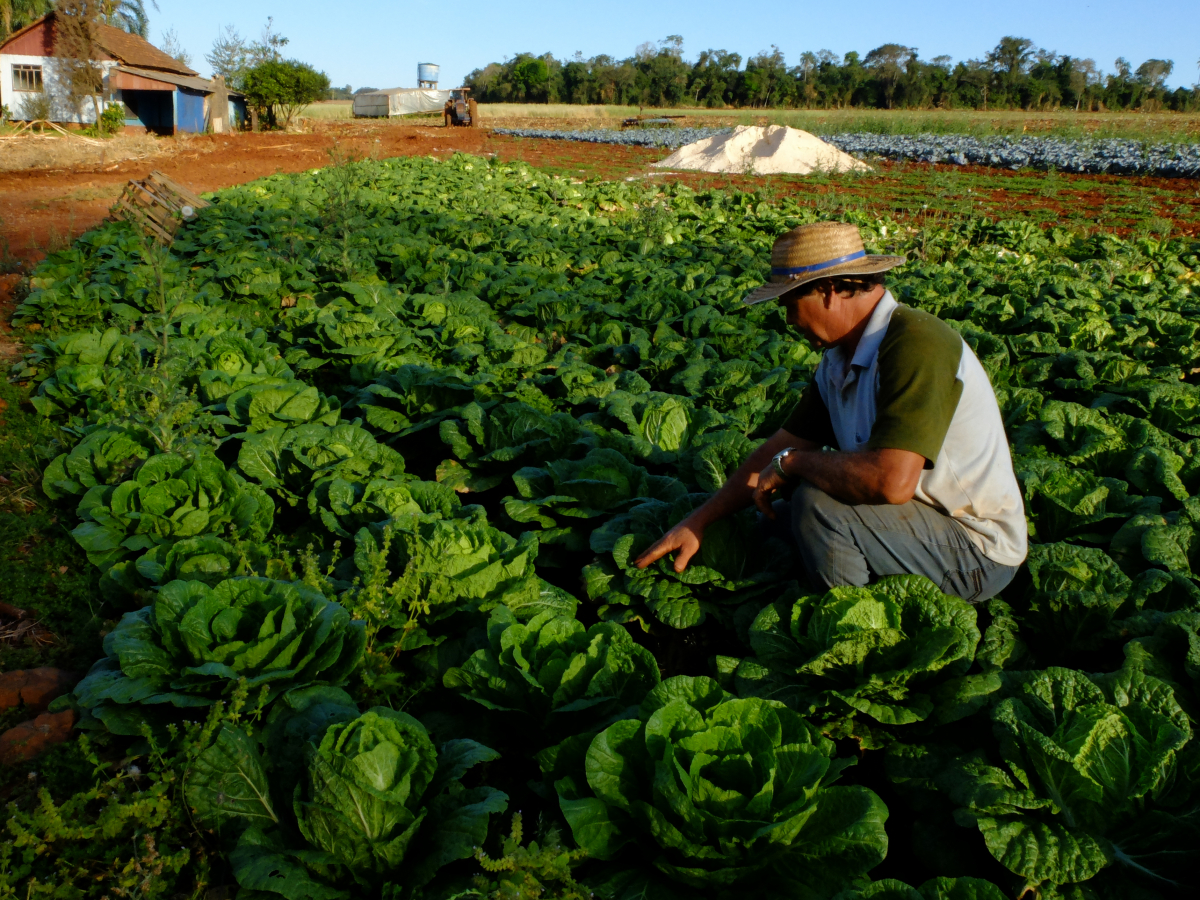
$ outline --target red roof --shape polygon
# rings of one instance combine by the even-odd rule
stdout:
[[[95,39],[98,46],[111,58],[139,68],[158,70],[188,76],[197,76],[197,72],[185,66],[141,37],[101,23],[97,23]],[[57,13],[52,12],[12,34],[0,47],[0,52],[26,35],[39,30],[45,31],[49,39]],[[47,39],[41,43],[52,48],[52,42]]]

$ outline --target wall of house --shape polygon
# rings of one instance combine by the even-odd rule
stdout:
[[[91,100],[86,98],[77,110],[69,101],[69,93],[61,73],[61,60],[53,56],[47,56],[5,53],[0,55],[0,104],[8,107],[13,117],[18,120],[28,120],[28,101],[37,99],[37,93],[15,90],[13,70],[14,65],[33,65],[42,67],[44,94],[50,98],[50,121],[86,125],[95,123],[95,106]],[[111,60],[97,61],[107,81],[108,72],[118,64]],[[109,94],[107,86],[102,97]]]

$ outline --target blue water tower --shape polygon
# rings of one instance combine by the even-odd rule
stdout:
[[[420,63],[418,66],[418,88],[425,88],[436,89],[438,84],[440,67],[436,64],[428,63]]]

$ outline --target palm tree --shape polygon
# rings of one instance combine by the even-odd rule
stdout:
[[[99,0],[99,16],[105,23],[146,39],[149,34],[149,17],[144,0]],[[156,12],[158,8],[156,0],[150,0]]]
[[[6,39],[9,35],[34,21],[52,9],[54,0],[0,0],[0,40]]]

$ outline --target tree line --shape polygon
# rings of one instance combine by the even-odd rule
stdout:
[[[840,56],[828,50],[801,53],[798,64],[790,67],[777,45],[744,61],[739,53],[707,49],[691,62],[684,58],[682,37],[673,34],[657,44],[646,42],[627,60],[604,55],[559,60],[551,54],[520,53],[510,59],[472,71],[465,80],[480,102],[607,104],[659,107],[764,108],[963,108],[976,109],[1177,110],[1200,110],[1200,87],[1170,89],[1165,82],[1174,70],[1173,60],[1149,59],[1135,67],[1123,57],[1115,60],[1113,72],[1104,73],[1095,62],[1043,49],[1027,38],[1006,36],[981,59],[954,62],[948,55],[921,60],[917,48],[888,43],[861,55],[855,50]]]

